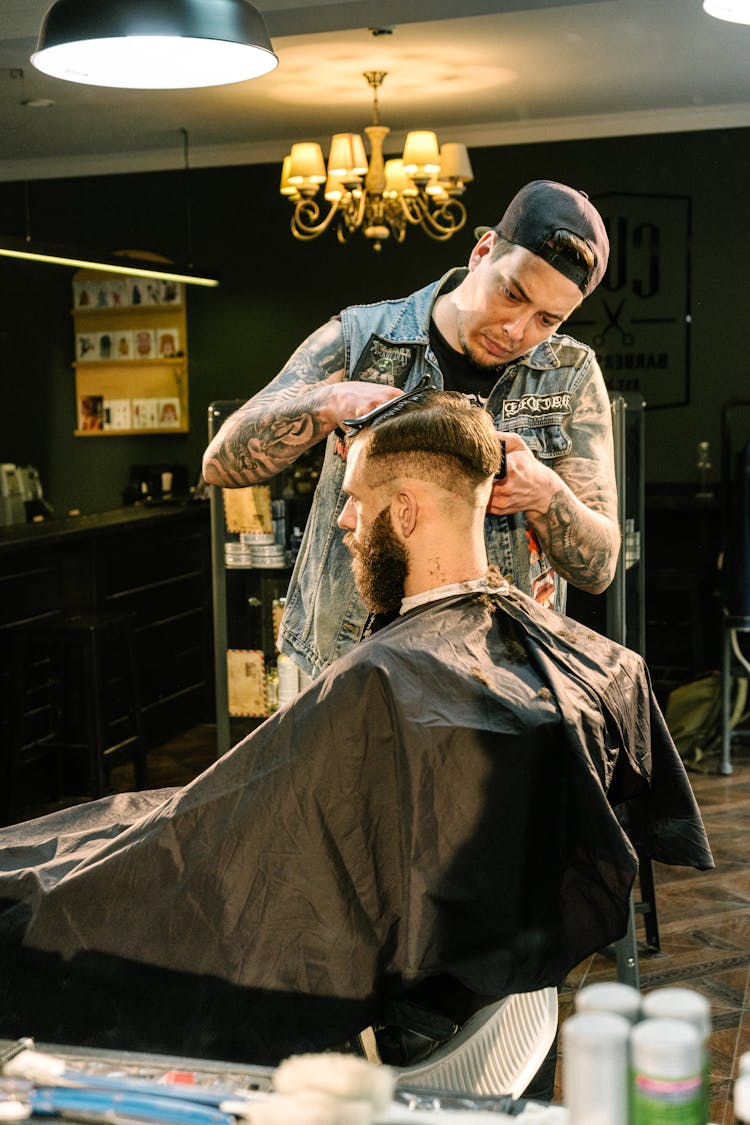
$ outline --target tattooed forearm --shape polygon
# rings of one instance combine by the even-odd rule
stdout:
[[[319,411],[325,400],[325,388],[318,387],[293,394],[284,392],[276,397],[273,411],[264,408],[259,396],[252,408],[248,405],[233,415],[219,445],[210,448],[204,472],[211,468],[211,475],[220,478],[226,484],[241,485],[255,483],[269,479],[294,462],[300,455],[327,435],[332,427],[320,418]]]
[[[321,415],[332,385],[340,381],[344,373],[344,352],[340,323],[334,319],[319,329],[298,348],[275,379],[229,418],[206,450],[203,465],[204,476],[209,483],[230,487],[244,486],[269,479],[289,466],[304,452],[327,435],[334,426]]]
[[[532,523],[550,563],[559,574],[577,588],[594,593],[602,592],[611,583],[616,567],[620,540],[618,525],[607,516],[584,506],[563,486],[553,496],[547,512],[535,516]]]
[[[583,457],[571,456],[560,462],[557,467],[557,474],[582,504],[596,512],[600,512],[616,522],[618,508],[616,483],[613,469],[608,468],[611,464],[611,458],[603,455],[597,459],[588,459]]]
[[[527,513],[552,567],[575,587],[596,594],[606,589],[614,577],[620,546],[617,488],[614,467],[610,406],[607,392],[598,366],[592,362],[586,381],[578,390],[576,408],[565,425],[573,447],[571,452],[557,460],[552,468],[551,495],[547,509]]]

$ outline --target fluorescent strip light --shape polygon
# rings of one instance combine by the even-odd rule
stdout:
[[[0,237],[0,257],[33,261],[70,267],[92,269],[115,274],[166,280],[209,287],[219,286],[218,279],[189,272],[178,267],[172,269],[170,262],[160,267],[157,261],[149,262],[139,258],[100,256],[96,255],[84,256],[82,252],[63,247],[37,244],[20,239]]]

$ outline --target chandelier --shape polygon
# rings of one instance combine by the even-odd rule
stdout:
[[[382,71],[367,71],[364,75],[373,92],[373,124],[365,128],[370,144],[369,163],[361,136],[350,132],[332,136],[327,168],[320,145],[310,142],[295,143],[283,162],[280,191],[294,206],[290,229],[297,240],[311,241],[335,223],[338,239],[342,244],[360,229],[376,251],[381,249],[383,241],[391,237],[402,244],[409,226],[418,226],[430,237],[443,242],[465,226],[467,212],[459,197],[473,177],[466,145],[455,143],[440,146],[433,131],[408,132],[401,159],[384,160],[383,143],[390,130],[379,122],[378,91],[387,73]],[[324,216],[316,198],[321,188],[329,207]]]

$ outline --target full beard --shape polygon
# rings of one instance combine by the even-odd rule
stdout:
[[[405,582],[408,572],[408,553],[396,535],[392,524],[390,510],[385,507],[375,519],[359,544],[356,544],[351,531],[344,536],[344,544],[352,555],[352,565],[357,589],[369,612],[387,614],[399,608],[405,592]]]

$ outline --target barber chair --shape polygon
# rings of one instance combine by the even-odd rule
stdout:
[[[554,1041],[557,1030],[558,1002],[556,988],[546,988],[535,992],[511,995],[479,1011],[466,1022],[456,1034],[421,1063],[395,1069],[397,1086],[410,1088],[455,1091],[478,1095],[509,1095],[515,1099],[521,1096],[543,1063]]]

